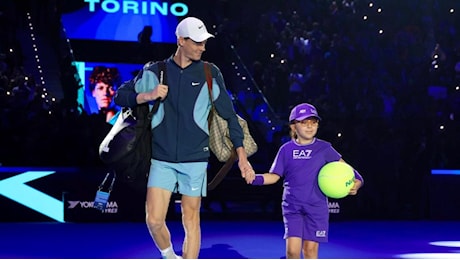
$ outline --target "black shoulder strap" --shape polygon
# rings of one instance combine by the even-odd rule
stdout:
[[[164,61],[159,61],[158,64],[159,72],[159,76],[158,74],[160,84],[167,84],[167,79],[166,66],[166,62]]]
[[[158,73],[159,83],[162,84],[167,84],[167,75],[166,62],[164,61],[159,61],[158,64]],[[148,115],[148,119],[151,119],[153,115],[158,109],[159,105],[161,101],[160,100],[156,100],[154,105],[152,109],[149,113]]]

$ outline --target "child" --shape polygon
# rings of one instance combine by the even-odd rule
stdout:
[[[284,239],[286,239],[286,258],[300,258],[302,251],[304,258],[318,258],[319,242],[328,242],[329,216],[328,199],[320,190],[318,184],[318,173],[325,164],[334,161],[344,161],[341,156],[332,146],[329,142],[316,138],[320,118],[315,107],[307,103],[303,103],[294,107],[290,114],[290,134],[292,139],[281,146],[271,167],[269,173],[257,174],[251,185],[267,185],[276,183],[280,178],[284,177],[284,188],[282,200],[282,211],[285,230]],[[348,195],[355,195],[363,183],[363,178],[355,169],[355,183]]]

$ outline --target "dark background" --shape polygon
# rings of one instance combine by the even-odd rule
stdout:
[[[308,101],[317,107],[322,119],[318,137],[329,141],[364,177],[365,185],[356,196],[340,200],[340,219],[460,219],[460,198],[456,190],[460,181],[459,175],[431,175],[431,169],[459,169],[459,80],[460,42],[458,38],[460,4],[456,1],[423,0],[419,1],[342,1],[314,0],[292,1],[183,1],[191,7],[189,15],[202,18],[216,38],[209,40],[203,59],[216,63],[221,69],[234,100],[236,110],[249,121],[252,133],[259,145],[259,151],[250,159],[259,174],[267,171],[280,144],[286,140],[288,113],[293,104]],[[3,166],[48,167],[77,167],[77,173],[63,173],[37,183],[37,188],[60,198],[61,193],[91,201],[106,170],[97,155],[98,145],[110,128],[99,115],[81,113],[76,103],[76,94],[81,85],[71,64],[72,60],[138,63],[167,58],[175,51],[175,45],[155,43],[144,48],[137,42],[103,42],[68,40],[60,23],[59,15],[69,7],[69,1],[4,1],[0,4],[1,108],[0,162]],[[282,184],[260,187],[247,186],[234,169],[217,189],[209,192],[209,196],[203,200],[203,218],[278,218]],[[77,214],[82,220],[143,220],[142,195],[119,183],[111,197],[120,201],[120,213],[117,217]],[[47,219],[4,197],[0,197],[0,205],[9,212],[1,215],[5,221]],[[37,68],[33,43],[38,44],[42,72]],[[211,158],[209,178],[221,164]],[[33,23],[36,42],[31,42],[29,22]],[[171,204],[171,217],[176,217],[175,203]],[[308,44],[299,44],[300,37],[310,40]]]

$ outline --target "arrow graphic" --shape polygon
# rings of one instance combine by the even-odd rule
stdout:
[[[55,171],[27,171],[20,174],[0,181],[0,194],[8,198],[34,210],[53,219],[60,222],[64,222],[64,203],[61,201],[56,199],[25,184],[30,181],[55,173]]]

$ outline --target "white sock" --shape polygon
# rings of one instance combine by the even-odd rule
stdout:
[[[167,248],[162,250],[160,249],[161,254],[164,260],[165,259],[176,259],[176,256],[174,251],[172,247],[172,245]]]

